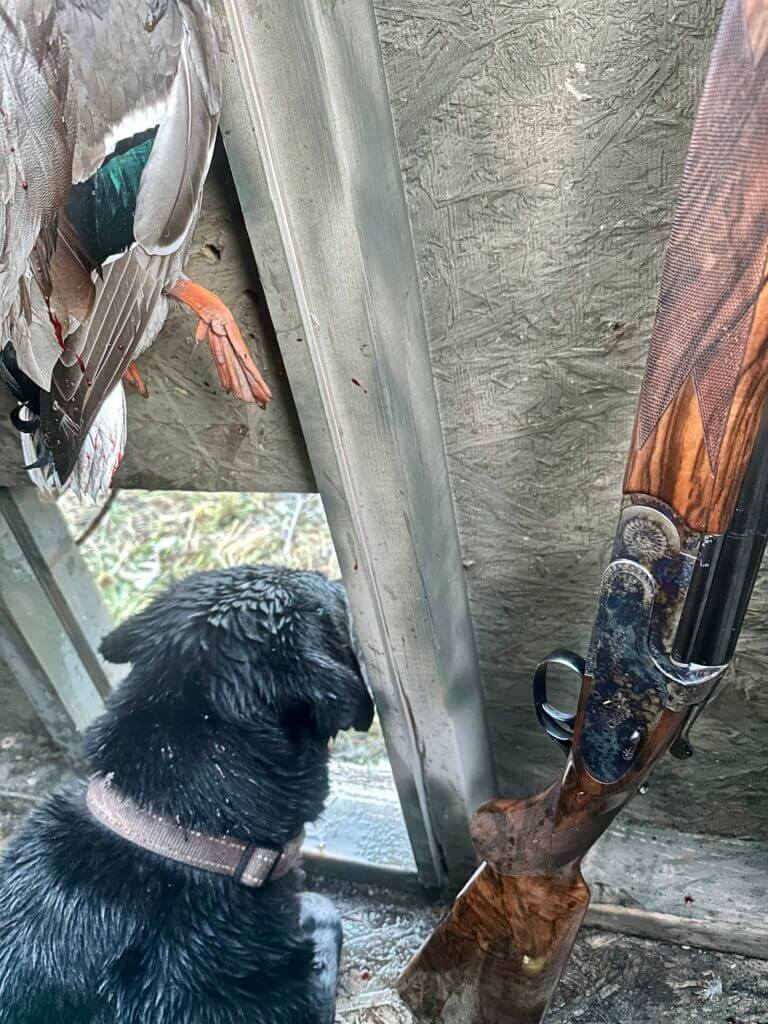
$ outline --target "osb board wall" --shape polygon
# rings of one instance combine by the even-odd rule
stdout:
[[[504,793],[521,796],[548,783],[560,765],[559,751],[540,735],[530,702],[530,677],[537,660],[558,644],[586,651],[598,582],[614,531],[624,463],[655,305],[660,268],[694,110],[721,5],[711,0],[508,0],[376,0],[379,28],[407,188],[438,393],[483,672],[494,752]],[[768,835],[768,628],[768,582],[762,577],[728,686],[693,734],[701,755],[685,765],[670,761],[657,772],[649,794],[631,807],[638,817],[675,828],[747,837]]]
[[[271,386],[274,397],[265,413],[256,406],[245,406],[222,392],[208,347],[194,344],[195,317],[183,309],[174,310],[152,348],[138,362],[150,394],[146,401],[129,389],[129,438],[125,461],[116,480],[122,487],[181,490],[312,491],[316,489],[300,429],[223,150],[219,146],[205,190],[202,212],[186,269],[191,278],[217,292],[234,313],[254,357]],[[14,486],[26,483],[18,439],[6,416],[13,402],[3,395],[0,399],[0,486]]]

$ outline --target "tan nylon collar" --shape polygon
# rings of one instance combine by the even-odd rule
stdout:
[[[227,836],[214,836],[185,828],[174,821],[143,809],[112,787],[109,777],[94,776],[87,789],[86,804],[93,817],[110,830],[130,842],[146,850],[187,865],[230,877],[249,887],[260,887],[268,881],[280,878],[292,868],[298,859],[304,836],[303,831],[280,850],[261,848]]]

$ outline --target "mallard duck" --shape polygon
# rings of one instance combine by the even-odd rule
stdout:
[[[173,300],[182,303],[198,316],[197,339],[208,341],[223,388],[243,401],[265,404],[272,395],[249,354],[232,314],[215,295],[184,277],[183,266],[197,217],[219,122],[218,43],[206,0],[9,0],[0,0],[0,376],[19,402],[12,418],[23,437],[23,448],[33,479],[44,490],[94,496],[106,492],[121,461],[126,434],[123,380],[145,391],[136,360],[157,336]]]

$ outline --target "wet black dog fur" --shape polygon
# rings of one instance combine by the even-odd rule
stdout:
[[[325,898],[301,892],[303,876],[299,868],[259,889],[158,857],[110,833],[90,816],[84,802],[85,782],[80,780],[62,786],[28,817],[0,862],[0,1023],[11,1024],[331,1024],[342,930],[337,913]],[[369,728],[374,710],[351,642],[344,589],[317,574],[259,566],[198,573],[176,585],[104,639],[101,651],[111,663],[132,663],[131,672],[84,738],[90,772],[113,773],[114,785],[143,806],[192,828],[271,846],[283,844],[321,814],[328,790],[328,741],[340,730]]]

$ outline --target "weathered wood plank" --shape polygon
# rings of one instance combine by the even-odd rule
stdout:
[[[53,739],[66,746],[102,710],[104,696],[121,680],[125,669],[107,664],[96,651],[111,623],[95,584],[68,533],[66,525],[54,504],[42,500],[32,488],[19,491],[0,489],[0,657],[41,718]]]
[[[223,120],[229,156],[353,609],[416,859],[425,881],[464,880],[475,858],[466,827],[471,810],[494,789],[473,638],[396,144],[370,0],[345,5],[302,0],[261,9],[232,0],[219,0],[218,9],[229,31],[224,43],[225,97]]]
[[[586,650],[601,571],[615,530],[623,471],[655,306],[660,269],[695,107],[721,4],[719,0],[631,0],[618,6],[595,0],[501,4],[486,0],[376,0],[378,27],[400,146],[436,384],[498,773],[505,794],[522,795],[548,785],[560,765],[557,751],[539,732],[530,697],[531,669],[556,644]],[[762,574],[734,667],[723,690],[693,733],[702,755],[688,764],[664,763],[655,775],[651,793],[627,811],[654,823],[696,832],[768,839],[768,774],[764,758],[768,725],[768,575]]]
[[[96,584],[70,535],[66,522],[54,503],[41,498],[32,487],[14,490],[0,489],[0,514],[9,528],[44,593],[47,602],[77,649],[79,656],[102,697],[106,696],[124,677],[124,669],[105,662],[97,653],[98,645],[114,625]]]
[[[765,910],[768,899],[768,844],[689,834],[671,830],[615,825],[585,859],[584,874],[592,890],[593,900],[586,923],[604,928],[656,939],[768,959],[768,933]]]
[[[116,479],[121,487],[178,490],[216,490],[308,492],[316,490],[296,414],[224,153],[218,149],[205,191],[203,207],[187,267],[187,275],[215,290],[232,309],[255,358],[271,387],[275,398],[266,411],[244,405],[221,392],[208,347],[194,345],[195,318],[183,309],[173,310],[155,345],[138,362],[151,396],[145,401],[133,391],[128,394],[129,438],[126,459]],[[0,398],[0,484],[13,487],[26,484],[18,438],[6,415],[12,403],[4,394]]]
[[[56,688],[55,681],[49,678],[44,660],[37,657],[34,649],[0,599],[0,658],[2,662],[3,711],[10,709],[12,713],[2,719],[3,732],[15,726],[21,714],[23,720],[26,716],[28,706],[56,744],[69,750],[76,742],[75,707],[73,702],[63,700]],[[90,687],[89,706],[78,718],[84,723],[91,714],[97,715],[101,709],[100,696]],[[56,640],[49,640],[50,647],[54,652],[60,647]],[[19,687],[19,699],[15,700],[11,688]],[[4,533],[0,526],[0,537]]]

